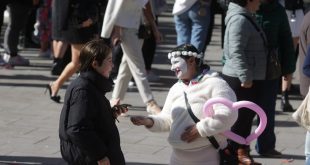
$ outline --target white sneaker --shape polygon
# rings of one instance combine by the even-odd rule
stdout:
[[[155,100],[152,100],[148,102],[147,105],[147,109],[146,107],[147,112],[153,115],[155,115],[161,112],[161,110],[159,106],[158,105]]]
[[[131,80],[130,82],[129,80],[128,87],[131,88],[135,86],[135,82]]]
[[[147,74],[147,77],[148,81],[155,82],[160,80],[160,77],[153,72],[151,71],[150,70]]]
[[[3,57],[4,61],[9,64],[15,66],[29,66],[30,64],[29,60],[19,55],[11,57],[9,54],[5,53]]]
[[[3,66],[7,64],[4,60],[2,56],[0,54],[0,66]]]

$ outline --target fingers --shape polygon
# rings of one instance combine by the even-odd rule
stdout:
[[[86,19],[88,20],[82,22],[82,27],[88,27],[92,25],[93,23],[92,19],[88,18],[90,19]]]
[[[128,105],[124,105],[122,104],[120,105],[116,105],[112,108],[117,115],[121,115],[119,114],[124,113],[128,112],[128,107],[127,109]]]
[[[113,46],[114,46],[118,45],[121,41],[119,37],[116,37],[112,39],[113,41],[112,40]]]
[[[156,35],[155,33],[156,37],[155,35],[156,41],[156,43],[161,43],[159,42],[163,41],[163,37],[161,33],[159,32],[158,31]]]
[[[142,122],[143,124],[142,120],[143,122],[143,117],[141,116],[132,116],[130,119],[133,124],[136,125],[143,125]]]
[[[185,129],[184,133],[181,135],[181,140],[185,141],[185,142],[189,143],[193,141],[199,137],[200,136],[198,132],[198,130],[197,130],[195,125],[191,126]]]

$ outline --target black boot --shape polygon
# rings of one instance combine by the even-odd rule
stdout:
[[[294,110],[292,106],[290,105],[288,95],[288,91],[284,91],[283,93],[282,91],[281,104],[281,110],[284,112],[294,112]]]

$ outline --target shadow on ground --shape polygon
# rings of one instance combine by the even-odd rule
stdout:
[[[34,157],[28,156],[30,157],[24,156],[26,157],[18,156],[0,156],[0,165],[66,165],[66,163],[63,159],[59,158],[40,157]],[[127,162],[126,165],[165,165],[163,164],[159,164],[141,163],[131,162]]]

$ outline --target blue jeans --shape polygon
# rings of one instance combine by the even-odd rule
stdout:
[[[305,142],[305,149],[306,163],[304,164],[309,165],[310,165],[310,133],[308,130],[306,135]]]
[[[262,134],[258,137],[257,142],[255,147],[257,152],[261,154],[269,151],[270,150],[275,149],[276,137],[274,132],[275,122],[275,113],[276,99],[278,87],[279,84],[277,79],[273,80],[266,80],[262,81],[262,91],[260,91],[260,98],[257,103],[263,109],[266,114],[267,118],[267,124],[265,129]]]
[[[211,14],[209,5],[204,5],[206,13],[203,17],[198,14],[199,9],[200,11],[200,6],[201,6],[199,1],[197,1],[192,7],[183,13],[179,15],[174,16],[176,32],[177,32],[177,45],[186,44],[191,44],[195,46],[198,50],[201,53],[206,43],[207,33],[208,35],[208,29],[210,22],[210,14]]]

